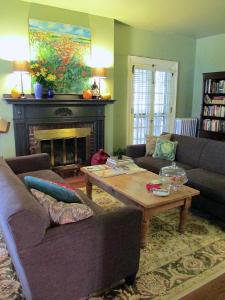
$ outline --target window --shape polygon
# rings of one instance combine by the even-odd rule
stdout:
[[[145,143],[147,133],[148,134],[159,135],[163,132],[167,131],[168,132],[172,131],[173,123],[175,115],[176,96],[177,74],[177,69],[178,65],[177,62],[172,62],[160,60],[154,60],[146,58],[133,57],[129,57],[129,71],[128,100],[128,139],[127,143],[138,144]]]

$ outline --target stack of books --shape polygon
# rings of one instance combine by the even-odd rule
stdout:
[[[131,158],[124,156],[123,155],[122,159],[118,159],[117,157],[112,157],[108,158],[106,164],[103,165],[89,166],[85,168],[90,172],[95,174],[100,177],[108,177],[120,175],[125,174],[132,174],[140,172],[146,171],[145,169],[141,168],[135,164]]]
[[[106,165],[110,166],[111,168],[115,168],[127,166],[128,164],[133,163],[133,161],[130,157],[124,156],[123,155],[121,159],[116,158],[118,157],[112,156],[107,159]]]

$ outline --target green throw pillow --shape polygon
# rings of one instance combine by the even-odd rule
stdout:
[[[59,201],[71,203],[81,203],[80,199],[77,196],[73,190],[65,187],[65,185],[49,181],[41,179],[36,177],[30,176],[25,176],[24,179],[25,184],[27,185],[30,190],[32,188],[49,195]]]
[[[176,149],[178,142],[176,141],[174,142],[160,139],[159,137],[156,142],[156,145],[155,150],[153,154],[153,158],[157,158],[162,159],[173,161],[175,160]]]

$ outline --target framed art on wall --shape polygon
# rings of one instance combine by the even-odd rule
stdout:
[[[29,19],[29,37],[31,62],[37,62],[56,75],[55,88],[55,93],[80,93],[88,87],[90,83],[91,69],[87,64],[91,51],[91,31],[90,29],[74,25],[44,21],[33,19]]]

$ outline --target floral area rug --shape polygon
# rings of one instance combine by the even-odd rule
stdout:
[[[128,286],[122,281],[109,289],[94,294],[87,299],[92,300],[106,300],[110,299],[123,300],[152,299],[157,300],[178,299],[203,285],[223,273],[225,269],[225,232],[219,227],[200,217],[190,214],[186,226],[185,234],[181,234],[177,231],[179,220],[179,210],[171,210],[154,217],[152,221],[147,247],[141,250],[140,266],[135,285],[131,287]],[[19,300],[24,299],[22,295],[21,288],[15,273],[2,236],[0,236],[0,299],[9,300],[14,299]],[[111,210],[123,204],[108,194],[96,187],[93,187],[93,198],[96,203],[107,210]]]

